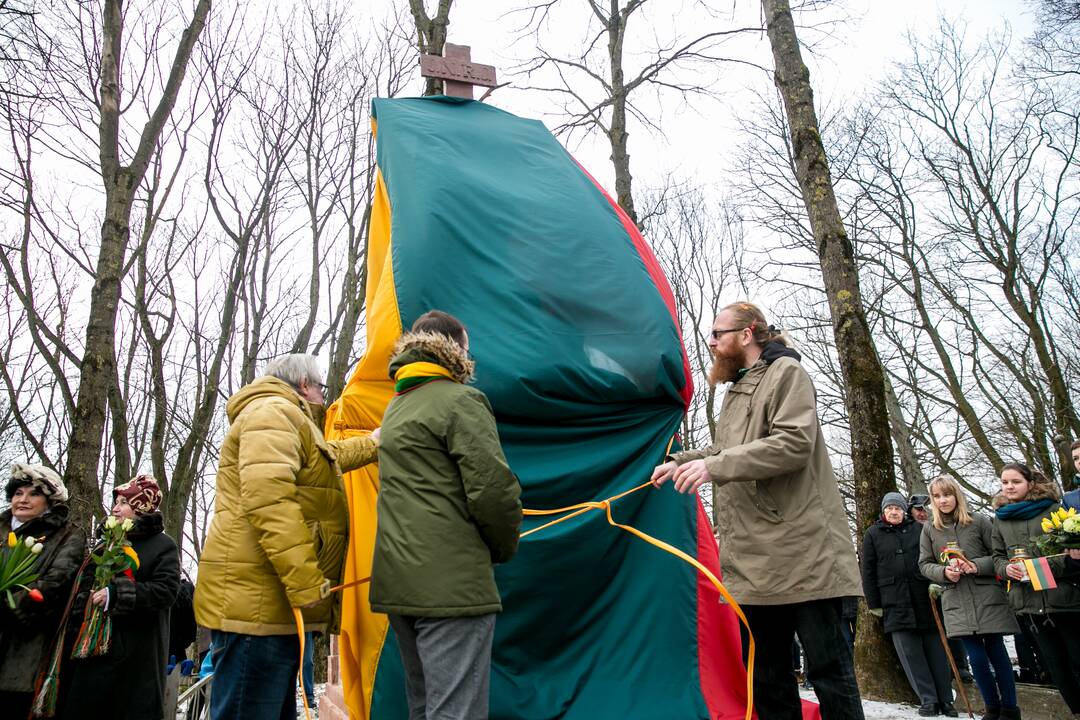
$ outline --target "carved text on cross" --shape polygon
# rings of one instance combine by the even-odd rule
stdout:
[[[473,99],[473,86],[478,85],[493,88],[498,86],[495,67],[471,62],[471,47],[445,43],[443,56],[420,55],[421,76],[429,78],[436,78],[444,80],[444,93],[448,96]]]

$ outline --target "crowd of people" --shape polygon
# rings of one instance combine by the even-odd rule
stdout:
[[[483,393],[469,385],[474,370],[466,327],[447,313],[431,310],[397,341],[388,370],[396,389],[379,429],[329,442],[317,422],[326,387],[316,358],[298,353],[277,358],[226,403],[229,425],[219,456],[214,516],[202,549],[193,603],[196,621],[211,634],[203,672],[214,672],[211,717],[221,720],[293,720],[296,716],[296,678],[302,662],[295,613],[310,633],[336,633],[349,526],[343,473],[378,460],[380,488],[370,596],[371,608],[388,615],[402,658],[410,720],[482,720],[487,717],[491,651],[497,614],[503,609],[492,568],[515,557],[522,514],[519,483],[503,454],[492,409]],[[1048,559],[1058,587],[1036,592],[1018,560],[1037,556],[1042,517],[1080,499],[1022,462],[1002,467],[993,518],[971,510],[960,482],[946,475],[932,480],[925,495],[886,494],[857,555],[818,416],[813,382],[784,334],[752,303],[736,303],[721,310],[710,332],[710,384],[728,384],[711,447],[672,453],[651,473],[654,485],[690,494],[713,482],[723,578],[755,637],[754,697],[761,720],[801,720],[802,707],[791,657],[796,638],[806,658],[805,673],[827,720],[863,720],[852,650],[855,600],[862,596],[890,639],[924,716],[957,716],[951,675],[970,671],[985,706],[984,720],[1020,718],[1012,664],[1003,638],[1011,634],[1028,641],[1074,717],[1080,717],[1080,550]],[[10,507],[0,515],[2,537],[38,542],[37,579],[0,605],[0,705],[8,718],[30,717],[48,682],[56,682],[55,717],[161,720],[172,607],[184,597],[177,546],[164,532],[156,479],[143,475],[113,489],[112,517],[123,522],[138,563],[99,588],[91,554],[101,548],[103,528],[90,540],[68,520],[68,493],[58,474],[43,465],[15,464],[4,490]],[[102,608],[113,621],[108,652],[72,658],[77,633],[93,608]],[[1080,441],[1072,455],[1080,472]]]
[[[57,685],[54,699],[34,714],[66,720],[107,718],[119,720],[161,719],[171,612],[180,584],[180,564],[176,543],[165,533],[159,506],[163,495],[155,479],[144,475],[114,488],[111,517],[130,521],[126,537],[139,562],[129,573],[116,573],[105,587],[95,588],[95,566],[90,553],[101,551],[101,532],[91,538],[69,521],[68,492],[59,475],[47,466],[16,462],[3,489],[10,508],[0,513],[0,535],[19,543],[30,537],[43,546],[35,564],[36,580],[11,592],[11,604],[0,602],[0,704],[4,717],[27,719],[46,679]],[[100,606],[110,615],[111,635],[102,652],[79,658],[71,657],[81,628],[91,606]]]
[[[1058,587],[1034,591],[1020,560],[1038,555],[1035,539],[1042,535],[1041,520],[1062,506],[1063,496],[1057,484],[1023,463],[1007,463],[1000,472],[1000,492],[993,499],[994,518],[972,512],[959,481],[949,476],[939,476],[929,483],[929,495],[914,495],[908,500],[898,493],[888,493],[882,500],[882,515],[864,535],[861,557],[865,597],[871,612],[881,617],[912,688],[921,701],[920,716],[955,716],[949,656],[957,668],[968,663],[986,710],[983,718],[1020,718],[1015,677],[1054,684],[1072,715],[1080,716],[1080,584],[1080,551],[1067,551],[1064,556],[1047,559]],[[1028,648],[1030,659],[1019,657],[1021,669],[1015,672],[1004,638],[1013,635],[1015,649]],[[939,638],[930,603],[936,604],[949,640],[960,640],[960,646]],[[1080,472],[1080,444],[1072,448],[1076,469]],[[915,515],[929,502],[931,517]]]

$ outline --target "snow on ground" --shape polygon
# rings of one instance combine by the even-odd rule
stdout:
[[[863,700],[864,713],[866,720],[921,720],[916,707],[905,705]],[[818,702],[813,690],[808,690],[800,687],[800,694],[803,699]]]

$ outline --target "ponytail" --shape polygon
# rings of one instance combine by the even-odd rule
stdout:
[[[729,304],[721,310],[731,312],[737,325],[750,329],[756,346],[762,347],[770,342],[778,342],[787,347],[793,346],[785,330],[768,323],[761,309],[752,303],[744,302]]]

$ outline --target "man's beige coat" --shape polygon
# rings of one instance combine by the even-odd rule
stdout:
[[[780,357],[770,364],[760,361],[726,391],[713,443],[708,449],[683,452],[671,456],[679,464],[703,458],[716,488],[715,502],[724,583],[739,604],[776,605],[863,594],[853,541],[816,412],[816,394],[808,374],[794,357]]]

